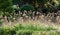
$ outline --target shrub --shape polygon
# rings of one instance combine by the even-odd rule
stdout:
[[[25,10],[29,11],[30,10],[34,11],[35,10],[33,6],[28,4],[23,5],[21,8],[20,6],[20,11],[24,11]]]

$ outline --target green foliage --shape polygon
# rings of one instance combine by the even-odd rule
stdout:
[[[25,28],[21,25],[23,24],[19,24],[19,25],[13,27],[15,31],[16,30],[21,30]]]
[[[4,29],[2,28],[0,28],[0,35],[4,35]]]
[[[0,35],[12,35],[16,34],[16,31],[12,29],[7,27],[2,27],[4,28],[0,28]]]
[[[31,24],[24,26],[21,24],[18,25],[13,27],[15,30],[27,30],[38,31],[45,31],[56,30],[56,29],[49,26],[50,27],[40,26],[35,26]]]
[[[21,7],[20,8],[21,11],[27,10],[27,11],[31,10],[34,11],[34,7],[32,5],[26,4]]]
[[[11,8],[13,7],[11,6],[7,8],[6,9],[5,11],[9,13],[13,13],[11,12],[15,9]]]
[[[17,31],[16,35],[32,35],[32,31],[28,30],[21,30]]]
[[[59,1],[57,0],[51,0],[51,2],[50,3],[54,6],[58,6],[59,5]]]
[[[0,0],[0,10],[6,11],[4,10],[7,10],[5,9],[11,6],[12,4],[12,0]]]
[[[14,5],[19,4],[21,0],[12,0],[12,1]]]
[[[12,8],[15,9],[18,7],[15,5],[13,5]]]
[[[35,26],[31,24],[25,26],[24,25],[20,24],[16,26],[12,26],[12,27],[2,27],[2,28],[0,28],[0,33],[1,35],[32,35],[32,34],[35,34],[35,33],[38,34],[38,33],[42,33],[40,34],[41,35],[41,34],[45,34],[46,35],[48,33],[48,34],[52,34],[53,35],[56,34],[56,35],[59,35],[59,32],[55,30],[56,29],[49,26],[49,27],[46,27],[42,25],[42,26]],[[54,32],[52,32],[53,30]],[[37,33],[37,32],[39,32]],[[45,32],[45,33],[44,33]],[[52,33],[51,32],[52,32]]]
[[[3,22],[3,21],[0,17],[0,26],[2,26]]]
[[[48,2],[50,0],[33,0],[34,2],[40,4],[38,3],[43,4],[44,4]]]
[[[12,4],[12,0],[0,0],[0,12],[4,14],[1,15],[10,15],[13,11]]]

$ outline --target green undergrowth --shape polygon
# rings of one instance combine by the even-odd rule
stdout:
[[[59,35],[60,33],[60,32],[59,32],[54,28],[49,26],[47,27],[42,25],[38,26],[36,26],[31,24],[25,25],[19,24],[16,26],[8,27],[4,27],[0,28],[0,35]]]

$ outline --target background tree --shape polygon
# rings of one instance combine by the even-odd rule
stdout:
[[[10,14],[13,10],[11,6],[12,6],[12,0],[0,0],[0,12],[4,13],[2,14],[4,15],[8,14],[5,12],[8,12]]]
[[[32,5],[36,8],[39,8],[45,6],[43,5],[49,1],[50,0],[21,0],[25,2],[23,3],[28,3]]]

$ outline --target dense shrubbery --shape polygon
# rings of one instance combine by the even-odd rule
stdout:
[[[3,28],[0,28],[0,35],[31,35],[34,34],[34,33],[37,34],[37,31],[39,34],[45,34],[46,35],[47,33],[49,34],[50,33],[50,34],[53,34],[53,35],[56,34],[56,35],[59,35],[59,32],[57,32],[55,28],[52,28],[52,27],[39,26],[39,27],[38,26],[28,25],[27,26],[24,26],[20,24],[18,26],[14,26],[10,28],[10,27],[3,27]],[[43,33],[45,31],[45,33]],[[54,31],[53,33],[52,31]],[[51,30],[52,30],[52,31]],[[50,31],[50,32],[49,31]],[[40,32],[40,33],[39,32]],[[49,32],[49,33],[48,32]],[[52,32],[52,33],[51,32]]]

